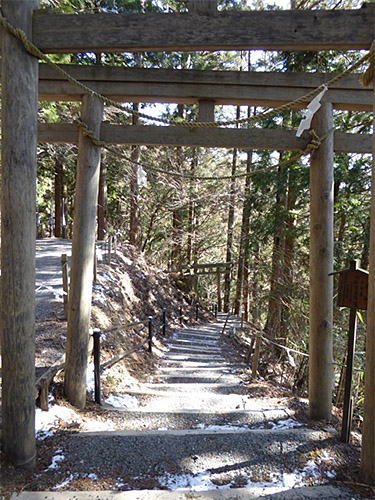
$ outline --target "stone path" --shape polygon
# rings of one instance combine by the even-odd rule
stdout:
[[[358,497],[343,487],[330,484],[328,471],[322,472],[315,463],[307,458],[307,453],[318,450],[324,457],[335,439],[332,429],[314,430],[301,426],[293,417],[293,412],[278,398],[257,399],[250,397],[241,375],[245,368],[223,346],[221,335],[224,317],[214,324],[179,330],[170,342],[169,349],[161,359],[158,376],[138,390],[128,391],[137,400],[137,406],[131,410],[120,410],[106,406],[107,411],[117,415],[117,429],[104,432],[81,432],[66,434],[59,443],[60,451],[66,458],[72,476],[83,477],[89,473],[98,480],[117,480],[117,489],[131,491],[51,492],[24,492],[12,499],[107,499],[128,500],[227,499],[236,500],[262,498],[267,499],[290,499],[319,498],[327,500]],[[239,327],[233,319],[228,328]]]

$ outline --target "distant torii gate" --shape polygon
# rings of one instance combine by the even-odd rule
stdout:
[[[227,270],[231,268],[232,264],[230,261],[225,263],[217,263],[197,264],[190,266],[186,266],[181,269],[186,270],[193,270],[194,272],[193,276],[196,277],[194,285],[195,289],[196,296],[198,297],[198,276],[203,275],[210,275],[215,274],[217,278],[217,304],[218,312],[222,312],[221,291],[221,281],[220,274],[225,274]]]

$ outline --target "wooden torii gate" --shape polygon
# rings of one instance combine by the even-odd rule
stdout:
[[[194,272],[193,276],[194,276],[196,280],[195,282],[196,296],[198,296],[198,276],[205,275],[209,275],[216,274],[217,296],[217,304],[218,312],[222,312],[221,287],[221,279],[220,275],[225,273],[231,268],[232,264],[231,262],[227,262],[223,263],[211,263],[195,264],[190,266],[186,266],[181,269],[186,271],[193,270]]]
[[[19,466],[32,466],[35,458],[34,413],[34,394],[35,194],[37,127],[38,63],[8,31],[2,28],[2,78],[3,90],[2,123],[2,283],[1,316],[3,373],[3,415],[2,450]],[[369,49],[374,37],[374,6],[348,11],[207,12],[198,10],[188,13],[61,15],[32,11],[39,6],[37,0],[2,0],[2,13],[15,26],[21,28],[38,47],[47,53],[134,51],[271,49],[282,50]],[[333,226],[333,160],[334,142],[331,134],[311,156],[310,331],[310,415],[314,418],[330,418],[332,389],[332,279],[328,275],[332,268]],[[375,483],[375,208],[375,196],[373,191],[371,216],[368,321],[366,367],[365,408],[361,470],[362,478],[369,483]],[[79,144],[77,199],[75,228],[86,224],[89,244],[92,230],[87,223],[95,210],[99,150],[73,126],[65,128]],[[109,125],[101,123],[102,105],[85,95],[82,107],[82,118],[93,131],[105,140]],[[81,298],[86,293],[93,257],[89,249],[75,265],[75,286]],[[83,343],[87,335],[87,303],[79,304],[73,300],[69,312],[71,324],[83,333]],[[313,127],[320,137],[332,127],[332,102],[325,102],[314,119]],[[71,383],[80,385],[83,371],[72,377]],[[95,204],[86,203],[84,194],[88,192]],[[254,147],[266,148],[258,136]],[[253,144],[244,142],[240,147],[251,149]],[[205,134],[202,145],[212,145]],[[229,130],[217,131],[219,136],[229,134]],[[280,149],[286,149],[286,135]],[[373,168],[373,190],[375,186],[375,168]],[[128,134],[130,129],[123,129],[121,135]],[[78,247],[79,239],[73,245],[73,250]],[[176,142],[183,143],[182,138],[177,136]],[[301,148],[301,143],[295,143],[295,148]],[[74,238],[80,238],[77,229]],[[74,324],[74,314],[79,321]]]

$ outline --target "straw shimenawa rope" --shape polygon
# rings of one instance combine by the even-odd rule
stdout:
[[[319,147],[321,144],[335,129],[334,127],[327,131],[323,136],[319,137],[314,130],[311,130],[312,139],[305,149],[299,152],[291,157],[271,166],[253,171],[250,173],[243,173],[234,175],[220,176],[196,176],[179,172],[171,171],[155,167],[143,162],[134,161],[131,157],[111,146],[106,142],[99,139],[92,130],[90,130],[86,123],[79,119],[77,123],[83,134],[91,140],[93,144],[99,147],[103,147],[115,155],[124,159],[135,165],[140,166],[148,170],[174,177],[184,178],[192,180],[201,180],[205,181],[214,180],[226,180],[246,177],[273,170],[282,167],[286,167],[295,162],[302,157],[310,153]]]

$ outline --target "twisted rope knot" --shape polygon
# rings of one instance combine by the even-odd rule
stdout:
[[[78,119],[76,122],[79,128],[82,132],[84,136],[88,137],[92,142],[95,146],[101,147],[108,148],[108,144],[104,141],[99,140],[97,137],[91,129],[89,129],[88,125],[84,122],[82,120]]]

